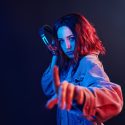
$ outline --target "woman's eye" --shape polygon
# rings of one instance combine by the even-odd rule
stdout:
[[[64,40],[58,40],[60,44],[64,43]]]
[[[71,41],[74,41],[75,39],[75,37],[69,37],[70,42]]]

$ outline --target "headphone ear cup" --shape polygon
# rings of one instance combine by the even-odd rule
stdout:
[[[54,34],[51,26],[47,25],[44,25],[40,28],[39,32],[40,38],[41,36],[42,41],[47,47],[52,54],[52,55],[56,55],[57,54],[57,50],[56,43],[54,39],[55,39],[54,36]]]
[[[47,45],[52,43],[52,41],[54,38],[52,27],[48,25],[44,25],[40,28],[39,33],[39,34],[43,41],[45,40],[46,41],[45,44],[47,44]]]

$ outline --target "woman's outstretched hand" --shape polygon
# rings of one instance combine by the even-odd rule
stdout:
[[[48,101],[46,105],[48,107],[46,108],[52,109],[57,103],[58,105],[58,107],[62,109],[70,110],[71,108],[73,99],[75,99],[76,100],[78,104],[82,104],[84,100],[84,94],[83,89],[82,87],[73,85],[73,84],[66,81],[61,82],[63,83],[60,82],[59,71],[57,66],[54,66],[53,71],[54,84],[56,92],[56,94]]]

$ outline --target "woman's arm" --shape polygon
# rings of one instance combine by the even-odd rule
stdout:
[[[90,120],[97,120],[100,122],[106,121],[107,120],[121,112],[123,105],[123,101],[121,87],[118,85],[114,83],[110,82],[109,78],[108,77],[104,70],[102,65],[98,59],[99,58],[95,58],[91,57],[83,61],[86,61],[86,73],[84,77],[84,79],[81,84],[83,86],[79,86],[79,91],[82,91],[83,96],[84,94],[83,108],[82,107],[83,116]]]
[[[41,84],[43,91],[45,95],[50,96],[54,95],[55,91],[55,89],[53,83],[53,68],[57,61],[57,57],[58,58],[55,54],[52,58],[51,64],[49,66],[43,74],[41,80]]]

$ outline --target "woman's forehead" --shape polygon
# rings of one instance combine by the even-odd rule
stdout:
[[[59,27],[57,31],[57,34],[58,38],[68,37],[69,36],[73,35],[73,33],[70,28],[66,26],[61,26],[63,27]]]

